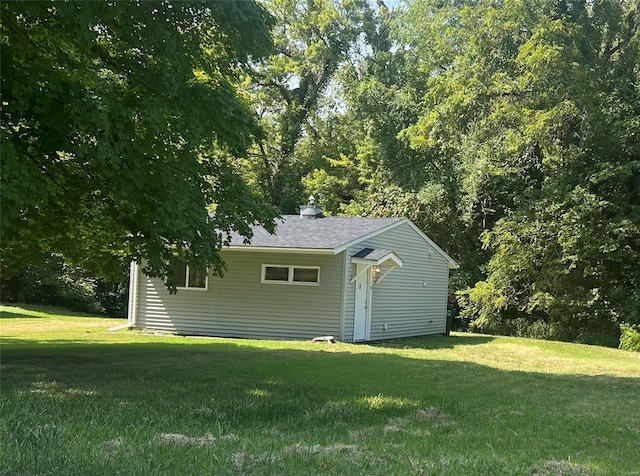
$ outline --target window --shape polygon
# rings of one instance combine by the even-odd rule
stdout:
[[[264,269],[264,274],[263,281],[280,281],[289,282],[289,268],[285,267],[265,266]]]
[[[194,269],[192,269],[187,265],[185,261],[175,258],[174,263],[174,272],[173,277],[177,288],[192,289],[199,289],[206,290],[208,287],[208,276],[201,273]]]
[[[305,266],[293,266],[271,265],[262,265],[262,274],[261,283],[268,283],[291,284],[302,285],[319,285],[319,267]]]
[[[293,282],[315,283],[319,282],[318,281],[318,268],[293,268]]]

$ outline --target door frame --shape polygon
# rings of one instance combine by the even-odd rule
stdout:
[[[371,326],[372,280],[372,265],[356,264],[356,276],[354,294],[354,308],[353,341],[357,342],[370,340]],[[360,326],[364,326],[364,336],[361,338],[356,338],[356,329],[360,320]],[[359,304],[365,307],[359,315]]]

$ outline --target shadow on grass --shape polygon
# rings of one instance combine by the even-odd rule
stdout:
[[[2,310],[1,312],[0,310],[0,319],[7,318],[49,318],[52,316],[42,315],[31,315],[17,312],[9,311]]]
[[[289,442],[323,440],[346,441],[353,432],[385,440],[416,441],[417,449],[425,437],[442,454],[460,454],[491,451],[491,458],[508,460],[530,454],[562,459],[569,455],[579,456],[599,467],[609,467],[624,454],[629,468],[640,463],[640,455],[634,451],[640,417],[640,379],[505,371],[473,363],[434,358],[428,359],[409,358],[389,353],[347,353],[328,346],[327,350],[271,349],[244,346],[231,342],[140,343],[112,344],[56,341],[53,345],[6,338],[3,348],[1,381],[4,423],[11,428],[17,442],[39,424],[59,425],[92,421],[90,433],[140,439],[141,446],[162,432],[200,436],[213,431],[238,434],[247,442],[266,434]],[[374,345],[437,349],[470,343],[487,343],[490,338],[458,336],[429,339],[406,339]],[[514,452],[514,436],[518,434]]]
[[[459,346],[479,345],[488,343],[493,341],[496,337],[488,336],[469,335],[443,336],[435,336],[402,338],[379,341],[372,342],[367,344],[376,347],[395,349],[450,349]]]
[[[91,314],[90,312],[72,311],[62,308],[53,306],[38,304],[32,304],[1,302],[0,305],[6,309],[0,310],[0,318],[47,318],[51,319],[59,316],[64,317],[96,318],[101,319],[112,317],[111,316]],[[11,308],[10,310],[6,308]]]
[[[45,304],[28,304],[16,302],[0,302],[0,306],[4,308],[0,310],[0,319],[5,318],[23,318],[34,319],[62,317],[80,317],[88,319],[92,318],[101,319],[105,319],[112,318],[121,319],[123,316],[110,316],[93,314],[88,311],[73,311],[60,307],[52,306]]]

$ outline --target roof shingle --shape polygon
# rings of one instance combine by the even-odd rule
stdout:
[[[231,247],[260,247],[310,249],[334,249],[388,226],[403,220],[403,218],[337,217],[328,217],[308,219],[301,218],[297,215],[286,215],[276,221],[277,225],[276,233],[272,235],[261,227],[253,227],[254,235],[249,245],[244,245],[242,236],[234,234],[231,240]]]

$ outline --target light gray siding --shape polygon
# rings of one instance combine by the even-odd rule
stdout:
[[[140,272],[137,317],[137,327],[173,331],[183,334],[209,335],[213,336],[285,339],[305,339],[323,335],[340,336],[341,307],[343,290],[343,256],[337,256],[235,251],[221,251],[229,268],[223,278],[209,277],[208,290],[179,289],[176,295],[170,295],[161,281],[147,278]],[[280,265],[320,266],[320,282],[318,286],[309,285],[261,284],[261,268],[262,264]]]
[[[418,335],[441,334],[446,331],[446,320],[448,273],[448,261],[418,234],[409,223],[405,222],[393,228],[356,245],[345,251],[351,256],[364,248],[381,248],[395,251],[404,262],[403,267],[393,270],[381,283],[373,285],[372,298],[370,339],[375,340]],[[355,285],[348,282],[353,278],[355,266],[350,263],[347,268],[346,290],[345,299],[344,340],[349,341],[353,340],[353,331],[355,296]],[[386,322],[387,329],[383,330]]]

